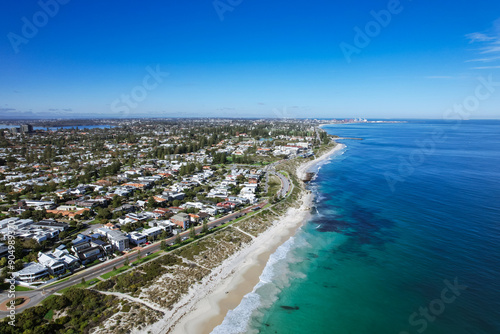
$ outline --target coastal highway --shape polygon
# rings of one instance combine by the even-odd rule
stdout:
[[[278,192],[278,197],[285,197],[286,195],[289,191],[291,187],[291,183],[289,179],[281,173],[272,171],[274,172],[271,173],[276,176],[280,179],[281,183],[281,187],[279,191]]]
[[[47,297],[65,288],[81,283],[82,278],[88,282],[93,280],[100,281],[98,277],[110,271],[115,267],[119,267],[123,265],[127,257],[130,262],[136,261],[139,255],[138,252],[134,252],[103,262],[103,263],[83,270],[74,274],[67,280],[44,288],[42,287],[36,290],[30,291],[16,291],[16,298],[22,297],[26,297],[31,300],[16,311],[21,311],[29,307],[34,306]],[[252,211],[257,208],[262,208],[268,203],[267,200],[260,203],[207,223],[208,228],[215,227],[224,224]],[[160,250],[160,245],[161,241],[158,241],[142,248],[138,247],[141,251],[142,257],[148,252],[153,253]],[[8,300],[8,292],[5,291],[0,294],[0,305],[4,303]],[[9,313],[0,308],[0,319],[5,318]],[[176,237],[171,237],[163,240],[168,244],[173,244]],[[181,237],[189,237],[189,230],[180,234]],[[201,233],[202,225],[195,228],[196,234]]]

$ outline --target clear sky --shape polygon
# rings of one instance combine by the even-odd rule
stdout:
[[[469,118],[500,118],[500,86],[480,87],[479,77],[500,83],[500,2],[496,0],[473,1],[467,0],[404,0],[398,1],[322,0],[271,1],[255,0],[208,0],[186,1],[158,0],[49,0],[33,1],[5,0],[0,3],[0,118],[25,117],[165,117],[218,116],[222,117],[423,118],[442,118],[444,113],[455,105],[469,102]],[[474,100],[478,89],[485,92]]]

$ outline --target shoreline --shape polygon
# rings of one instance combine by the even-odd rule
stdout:
[[[319,164],[328,159],[334,154],[339,151],[345,148],[346,144],[336,143],[335,147],[323,154],[319,157],[315,159],[302,164],[297,168],[297,176],[300,180],[304,180],[308,172],[312,171],[311,170],[316,168]]]
[[[148,328],[152,333],[197,334],[211,333],[215,327],[221,324],[229,311],[237,307],[241,302],[244,296],[252,292],[255,286],[259,283],[261,274],[266,266],[270,257],[279,247],[296,234],[297,230],[310,218],[310,208],[313,202],[313,194],[305,189],[298,200],[301,204],[299,208],[289,208],[284,216],[276,218],[272,226],[256,238],[247,246],[227,259],[198,285],[191,289],[187,295],[179,303],[180,307],[165,314],[164,319]],[[299,180],[311,169],[330,157],[346,145],[336,143],[335,147],[315,159],[299,165],[296,171]]]
[[[172,334],[178,334],[184,333],[191,334],[199,334],[211,333],[213,329],[222,323],[228,311],[237,307],[245,295],[252,292],[254,287],[259,283],[261,274],[266,266],[271,255],[285,242],[290,239],[310,216],[309,208],[312,203],[312,196],[311,192],[305,192],[301,198],[302,204],[299,209],[289,209],[286,215],[280,219],[277,223],[263,233],[251,244],[229,263],[222,264],[231,267],[231,274],[221,278],[215,289],[205,296],[199,299],[193,310],[184,316],[174,328]]]

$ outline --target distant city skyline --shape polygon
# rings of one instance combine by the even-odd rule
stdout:
[[[43,0],[4,3],[0,17],[0,118],[127,118],[152,117],[317,118],[353,118],[384,119],[425,118],[500,118],[500,3],[490,0],[472,3],[468,1],[355,1],[336,3],[324,0],[283,2],[213,0],[196,3],[186,3],[175,1],[96,1]]]

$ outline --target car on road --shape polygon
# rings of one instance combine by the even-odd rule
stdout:
[[[188,239],[188,237],[182,237],[182,239],[180,240],[184,241]]]
[[[88,284],[92,285],[98,282],[95,280],[92,281]]]
[[[147,252],[146,255],[147,256],[151,255],[152,253],[151,252]]]
[[[146,242],[145,245],[147,245],[152,244],[150,242]]]

